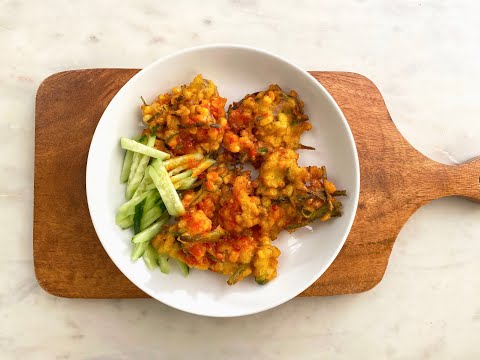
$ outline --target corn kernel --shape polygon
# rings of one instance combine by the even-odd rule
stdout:
[[[259,125],[261,126],[265,126],[273,122],[273,115],[270,114],[264,117],[264,118],[260,120]]]
[[[267,105],[270,105],[272,103],[272,99],[268,96],[266,96],[263,98],[263,102]]]

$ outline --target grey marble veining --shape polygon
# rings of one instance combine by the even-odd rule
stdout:
[[[477,1],[432,0],[405,1],[355,0],[290,1],[258,0],[161,2],[152,0],[84,2],[4,0],[0,3],[0,169],[0,359],[120,359],[143,358],[184,359],[193,355],[199,358],[260,359],[349,359],[353,358],[384,359],[480,359],[480,206],[461,199],[441,199],[421,208],[403,228],[395,244],[386,274],[379,286],[364,294],[323,298],[299,298],[267,312],[238,319],[210,319],[182,313],[152,300],[73,300],[52,297],[39,288],[34,277],[32,261],[32,231],[34,104],[36,90],[42,79],[54,72],[76,68],[103,67],[141,67],[164,55],[189,46],[221,42],[246,44],[266,49],[286,57],[308,70],[338,70],[359,72],[371,78],[382,92],[397,127],[412,144],[429,157],[445,163],[458,163],[480,154],[480,69],[480,24],[478,20],[480,5]]]

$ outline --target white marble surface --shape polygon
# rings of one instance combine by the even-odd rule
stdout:
[[[49,74],[66,69],[96,67],[141,67],[166,54],[189,46],[219,42],[231,42],[261,47],[285,56],[307,69],[355,71],[370,76],[382,91],[395,123],[410,142],[426,155],[444,163],[461,162],[480,154],[480,67],[480,2],[450,0],[342,1],[336,0],[279,2],[275,0],[189,1],[162,2],[157,0],[115,1],[54,1],[0,0],[0,230],[0,359],[124,359],[139,358],[185,359],[189,356],[217,359],[334,359],[480,359],[480,206],[461,199],[440,199],[419,210],[406,225],[397,239],[386,274],[381,284],[369,292],[357,295],[325,298],[299,298],[266,313],[235,319],[211,319],[185,314],[151,300],[71,300],[52,297],[39,288],[34,277],[32,261],[32,231],[34,102],[37,85]]]

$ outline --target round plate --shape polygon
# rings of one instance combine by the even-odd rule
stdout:
[[[141,71],[125,84],[108,106],[98,124],[89,151],[86,175],[86,186],[89,210],[97,234],[104,248],[117,267],[139,288],[154,298],[177,309],[200,315],[223,317],[241,316],[266,310],[282,304],[299,294],[319,278],[333,261],[343,245],[351,227],[356,211],[359,193],[359,165],[354,140],[347,122],[338,106],[322,85],[305,71],[279,57],[264,51],[248,47],[232,45],[217,45],[188,49],[158,60]],[[303,144],[315,147],[316,151],[300,150],[300,165],[326,165],[329,177],[340,189],[346,189],[349,195],[341,200],[345,207],[343,216],[324,223],[317,221],[311,227],[303,228],[292,234],[284,231],[274,243],[282,252],[279,261],[277,278],[265,285],[259,285],[250,277],[233,286],[226,285],[227,278],[221,275],[193,269],[187,278],[182,277],[174,265],[169,275],[164,275],[158,269],[150,272],[142,260],[133,263],[130,259],[132,230],[121,230],[115,223],[116,210],[124,201],[125,186],[119,182],[119,178],[124,152],[119,146],[120,136],[133,137],[141,131],[140,95],[150,102],[159,94],[170,91],[172,87],[188,83],[199,73],[216,84],[220,95],[227,98],[227,104],[240,100],[244,95],[265,89],[271,84],[276,83],[285,91],[296,90],[305,104],[305,112],[310,118],[313,129],[302,136],[301,140]]]

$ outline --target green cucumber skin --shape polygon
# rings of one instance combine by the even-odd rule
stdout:
[[[181,273],[184,277],[187,277],[189,273],[190,269],[187,264],[179,260],[176,261],[179,269]]]
[[[159,254],[158,258],[158,262],[160,269],[161,272],[165,274],[169,274],[170,272],[170,265],[168,261],[168,256],[163,254]]]
[[[143,255],[143,258],[147,266],[150,270],[152,270],[158,266],[158,254],[154,248],[150,245],[148,245]]]
[[[128,180],[133,160],[133,152],[127,150],[125,154],[124,160],[120,177],[120,182],[125,184]]]
[[[144,200],[135,206],[135,212],[133,221],[134,233],[135,234],[136,234],[140,233],[141,225],[140,227],[142,216],[143,218],[144,207],[146,200],[145,198]]]
[[[132,261],[135,261],[142,257],[145,251],[149,244],[148,242],[144,242],[142,243],[138,243],[134,245],[131,256]]]

